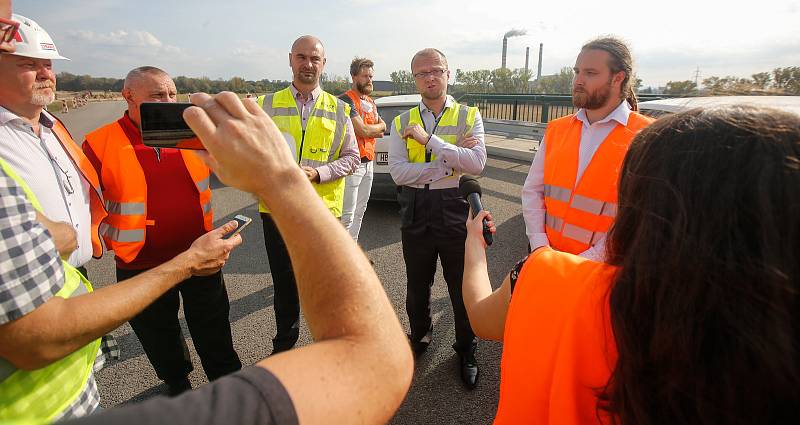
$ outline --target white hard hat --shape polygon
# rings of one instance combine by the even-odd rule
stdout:
[[[13,55],[42,59],[69,59],[60,55],[52,39],[48,33],[34,21],[21,15],[13,14],[11,19],[20,23],[16,43],[16,51]]]

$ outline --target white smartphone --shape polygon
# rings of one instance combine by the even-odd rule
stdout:
[[[233,231],[226,233],[228,234],[223,235],[222,239],[228,239],[234,236],[239,233],[248,225],[252,222],[252,219],[246,216],[242,215],[236,215],[233,219],[238,222],[238,226]]]

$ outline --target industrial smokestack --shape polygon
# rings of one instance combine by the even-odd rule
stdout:
[[[513,37],[521,36],[527,34],[525,29],[519,30],[513,29],[504,34],[503,41],[502,55],[501,66],[502,68],[506,68],[507,50],[507,39]]]
[[[529,70],[529,61],[530,47],[526,47],[525,67],[525,69],[526,75]]]
[[[538,66],[537,72],[537,76],[536,80],[538,80],[541,78],[542,68],[542,61],[543,47],[543,43],[540,43],[539,49]]]
[[[503,40],[502,51],[501,68],[505,69],[506,68],[507,48],[507,37],[504,37]]]

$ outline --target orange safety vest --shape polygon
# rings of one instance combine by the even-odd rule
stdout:
[[[54,119],[54,124],[52,130],[58,140],[84,178],[90,184],[90,194],[89,194],[91,221],[91,235],[93,254],[93,258],[100,258],[103,254],[103,248],[99,228],[102,222],[108,214],[104,205],[102,192],[96,170],[77,144],[61,121],[53,115],[48,116]]]
[[[633,137],[654,120],[632,111],[625,126],[617,125],[600,145],[580,178],[576,183],[582,123],[574,114],[551,121],[548,125],[545,137],[546,142],[544,168],[544,180],[545,228],[551,246],[558,250],[576,254],[584,252],[605,236],[615,218],[617,209],[617,186],[621,165]]]
[[[107,218],[101,226],[100,231],[108,247],[114,250],[116,255],[125,262],[129,263],[134,260],[144,245],[147,225],[152,223],[147,218],[147,190],[145,176],[134,149],[122,127],[115,121],[86,135],[86,141],[102,164],[100,177],[105,191],[106,207],[109,213]],[[199,198],[204,217],[204,228],[209,232],[213,227],[213,213],[211,205],[210,170],[193,151],[181,150],[182,157],[189,173],[199,193]]]
[[[617,268],[548,248],[543,248],[532,253],[521,270],[512,296],[505,323],[502,359],[499,404],[494,424],[499,425],[509,424],[566,425],[601,424],[611,423],[608,413],[597,409],[597,392],[605,387],[617,362],[617,352],[609,315],[608,296]]]
[[[372,110],[368,113],[364,111],[361,106],[361,101],[360,94],[351,88],[345,93],[353,102],[354,107],[357,112],[362,118],[365,124],[369,125],[379,123],[377,112],[377,108],[372,98],[368,96],[365,96],[365,100],[372,104]],[[375,148],[376,138],[366,138],[356,135],[360,154],[360,157],[365,157],[372,161],[375,156]]]

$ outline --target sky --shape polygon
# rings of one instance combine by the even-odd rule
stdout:
[[[633,51],[636,72],[646,86],[662,86],[668,81],[693,80],[699,67],[699,78],[732,75],[742,77],[779,67],[800,66],[800,0],[764,0],[743,2],[696,0],[646,2],[494,0],[427,1],[349,0],[308,1],[206,0],[183,1],[171,0],[14,0],[14,11],[36,21],[50,33],[61,54],[72,60],[54,63],[56,71],[120,78],[137,66],[154,65],[174,75],[228,79],[237,76],[250,80],[291,80],[288,56],[291,44],[299,35],[312,34],[323,40],[327,56],[326,73],[337,76],[348,76],[350,60],[359,55],[374,60],[376,80],[388,80],[392,71],[410,69],[410,58],[421,48],[434,47],[446,53],[451,70],[493,69],[500,67],[503,35],[512,30],[525,30],[527,35],[508,38],[508,68],[524,68],[526,47],[530,47],[530,66],[535,74],[539,43],[544,43],[542,75],[557,73],[564,66],[572,67],[582,44],[601,35],[614,35],[626,41]]]

